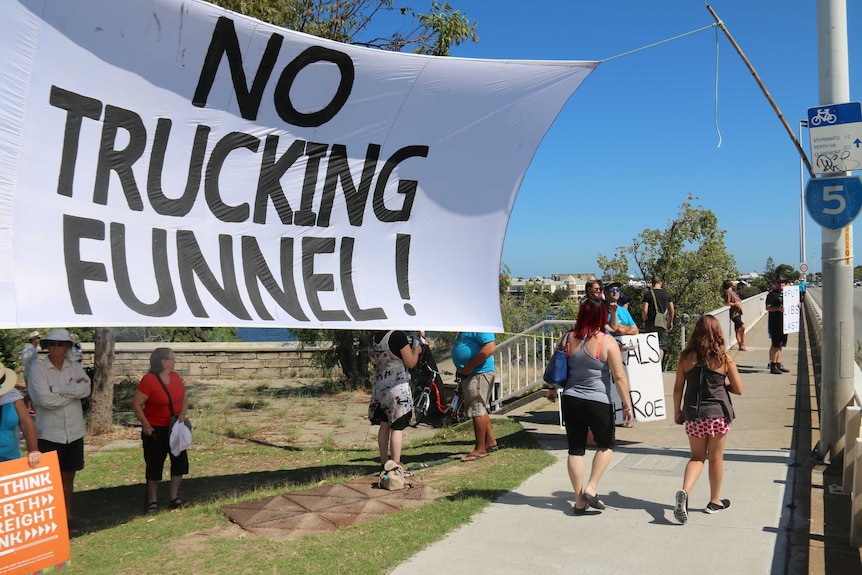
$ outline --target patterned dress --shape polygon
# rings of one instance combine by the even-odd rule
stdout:
[[[379,343],[374,344],[373,351],[377,367],[369,411],[369,417],[375,424],[374,415],[378,407],[386,413],[388,422],[393,423],[412,410],[412,399],[409,381],[408,371],[400,356],[391,351],[389,345],[389,339],[394,332],[389,330]]]

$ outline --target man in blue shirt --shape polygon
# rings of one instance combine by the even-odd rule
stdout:
[[[628,309],[618,304],[621,296],[621,284],[618,282],[613,282],[605,286],[605,299],[608,303],[609,309],[608,326],[606,326],[607,332],[614,337],[628,335],[637,335],[639,330]],[[616,326],[613,325],[611,313],[616,315]]]
[[[476,443],[473,451],[463,457],[461,461],[472,461],[483,457],[497,449],[497,442],[493,434],[488,407],[490,403],[495,373],[494,354],[496,347],[494,334],[487,332],[461,332],[456,336],[451,356],[456,368],[456,376],[460,378],[462,395],[465,405],[465,414],[472,418]]]

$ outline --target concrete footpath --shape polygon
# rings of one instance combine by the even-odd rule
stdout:
[[[702,569],[734,574],[808,573],[808,552],[804,553],[806,565],[793,567],[790,532],[793,506],[794,454],[792,447],[797,381],[806,388],[810,382],[808,357],[799,357],[799,334],[791,334],[781,361],[791,372],[773,376],[767,368],[769,343],[764,317],[746,336],[747,352],[732,351],[743,378],[744,395],[733,398],[737,415],[726,443],[722,497],[732,500],[730,509],[710,515],[702,512],[709,499],[708,463],[691,497],[689,523],[680,526],[673,517],[674,493],[681,488],[684,468],[689,457],[688,442],[681,426],[672,423],[672,393],[675,373],[664,373],[666,404],[671,412],[665,421],[636,423],[632,429],[617,428],[618,448],[598,490],[608,509],[598,515],[573,516],[574,495],[566,472],[566,438],[558,424],[556,405],[540,399],[506,416],[517,418],[558,461],[496,501],[463,526],[391,571],[400,575],[448,573],[539,574],[580,573],[690,574]],[[588,451],[586,464],[588,471],[592,453]],[[820,571],[812,563],[810,573]]]

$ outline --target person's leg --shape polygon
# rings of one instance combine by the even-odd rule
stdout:
[[[157,493],[158,481],[150,479],[146,479],[146,501],[147,505],[154,502],[157,502]]]
[[[182,477],[181,475],[172,475],[170,479],[169,497],[169,501],[173,502],[178,499],[178,494],[181,483]]]
[[[470,456],[481,455],[486,455],[486,443],[485,443],[488,432],[487,428],[490,424],[490,417],[486,414],[472,417],[472,421],[474,429],[475,443],[474,450],[469,453]]]
[[[723,457],[725,442],[727,434],[723,434],[718,436],[708,438],[707,443],[707,448],[709,463],[709,468],[708,472],[710,487],[710,502],[722,505],[720,494],[723,477]]]
[[[690,450],[690,459],[686,466],[684,474],[683,489],[689,497],[694,486],[697,482],[702,472],[707,454],[707,438],[702,438],[689,436]]]
[[[485,431],[484,444],[486,450],[497,445],[497,441],[494,435],[491,422],[490,415],[486,414],[484,417],[485,421],[484,427]]]
[[[739,349],[745,351],[746,349],[744,341],[745,331],[745,326],[744,324],[737,330],[736,335]]]
[[[72,520],[72,501],[74,486],[74,479],[77,471],[61,471],[61,477],[64,493],[65,506],[66,508],[67,521]]]
[[[381,464],[385,464],[389,457],[389,446],[391,426],[388,422],[381,422],[378,432],[378,439],[379,457]]]
[[[613,454],[613,450],[609,448],[603,448],[597,450],[593,458],[589,480],[583,492],[591,496],[596,496],[598,492],[598,484],[609,465],[612,460]]]
[[[401,463],[401,454],[403,442],[403,430],[392,429],[390,432],[390,449],[391,459],[400,465]]]
[[[575,507],[582,509],[585,507],[585,500],[583,496],[584,492],[584,457],[581,455],[573,455],[569,454],[567,462],[567,467],[569,478],[576,496]]]

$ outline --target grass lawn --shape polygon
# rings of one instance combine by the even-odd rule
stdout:
[[[449,495],[426,504],[327,534],[280,542],[250,534],[231,524],[219,508],[227,504],[274,495],[375,473],[379,468],[376,449],[340,449],[330,444],[311,447],[284,446],[229,436],[215,426],[201,425],[195,430],[195,442],[190,450],[191,474],[183,483],[181,494],[192,501],[188,508],[143,516],[143,465],[140,447],[105,450],[87,456],[86,468],[77,475],[74,509],[89,522],[72,540],[72,564],[66,574],[297,574],[302,573],[352,575],[384,573],[465,522],[486,505],[553,462],[554,457],[540,449],[519,423],[495,418],[494,431],[503,449],[482,460],[466,463],[455,461],[417,471],[415,479]],[[470,423],[455,428],[443,429],[430,439],[418,440],[405,446],[403,458],[406,464],[436,461],[468,451],[474,440]],[[160,502],[167,499],[167,481],[160,484]]]

